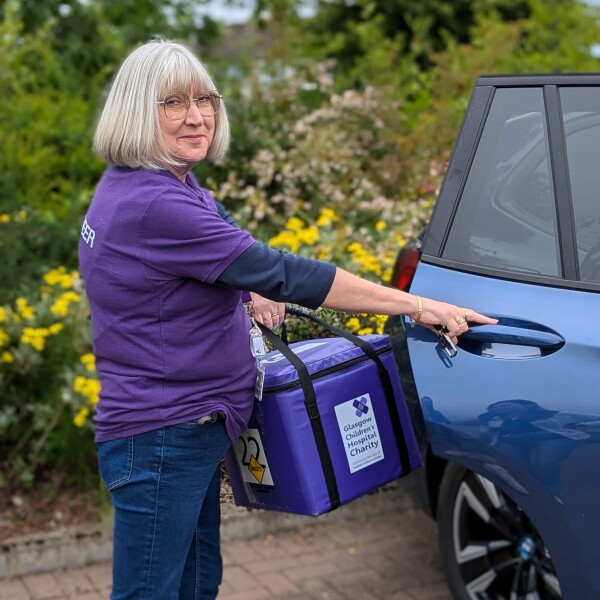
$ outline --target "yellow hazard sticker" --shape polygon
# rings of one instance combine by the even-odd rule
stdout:
[[[265,468],[258,461],[255,456],[251,456],[248,467],[248,469],[250,472],[256,479],[261,484],[264,476]]]
[[[261,485],[270,486],[274,486],[273,479],[269,467],[263,443],[258,429],[251,428],[245,431],[235,443],[234,448],[239,468],[244,482]]]

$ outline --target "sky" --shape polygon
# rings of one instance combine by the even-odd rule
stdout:
[[[223,0],[212,0],[207,4],[198,5],[197,10],[198,14],[202,15],[206,15],[216,20],[230,24],[240,23],[246,21],[249,17],[251,13],[251,7],[234,7],[226,6]]]
[[[252,13],[254,2],[251,0],[246,0],[244,7],[234,6],[228,6],[225,0],[211,0],[206,4],[198,4],[197,11],[199,15],[207,15],[216,20],[229,24],[241,23],[248,20]],[[310,14],[310,7],[300,11],[300,14]],[[596,0],[599,4],[600,0]]]

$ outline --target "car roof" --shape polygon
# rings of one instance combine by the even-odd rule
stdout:
[[[496,75],[485,75],[478,77],[476,85],[479,86],[511,87],[520,86],[562,85],[600,85],[600,73],[562,73],[558,74],[528,74]]]

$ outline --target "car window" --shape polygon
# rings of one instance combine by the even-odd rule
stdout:
[[[600,146],[600,89],[596,88],[577,87],[561,89],[560,95],[566,142],[567,159],[572,197],[580,271],[580,278],[585,281],[600,282],[600,170],[599,166]]]
[[[476,152],[442,256],[449,259],[469,264],[557,277],[560,272],[555,203],[550,168],[542,88],[505,88],[496,91]]]

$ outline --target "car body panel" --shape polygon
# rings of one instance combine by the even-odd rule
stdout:
[[[438,296],[443,289],[445,300],[499,318],[501,323],[533,323],[552,331],[564,340],[564,346],[545,354],[536,347],[504,342],[475,344],[476,348],[465,349],[465,341],[460,340],[458,355],[451,359],[442,351],[434,334],[424,327],[406,328],[412,368],[432,450],[436,456],[461,464],[487,477],[524,508],[544,539],[554,560],[566,598],[598,598],[600,594],[600,577],[595,556],[584,549],[593,547],[600,534],[600,484],[587,485],[589,479],[600,481],[600,341],[597,315],[600,296],[593,293],[555,288],[544,288],[544,303],[539,303],[539,286],[498,280],[420,263],[410,291],[427,297]],[[569,574],[574,560],[577,565],[577,577]]]
[[[449,499],[446,473],[459,475],[452,462],[486,478],[524,512],[543,540],[542,554],[549,553],[565,600],[597,600],[600,596],[600,571],[596,567],[596,544],[600,534],[600,416],[600,234],[600,74],[484,76],[475,85],[423,244],[414,244],[422,252],[409,292],[444,301],[498,318],[498,326],[471,326],[459,339],[457,356],[449,357],[431,330],[391,317],[385,328],[392,338],[405,391],[425,461],[425,468],[403,483],[431,515],[447,524]],[[480,597],[466,588],[475,580],[448,577],[459,597]],[[522,596],[513,590],[493,591],[493,599]],[[454,532],[467,524],[456,521],[442,530]],[[515,579],[523,573],[517,565]],[[544,592],[555,598],[557,590]],[[403,280],[395,270],[395,281]]]

